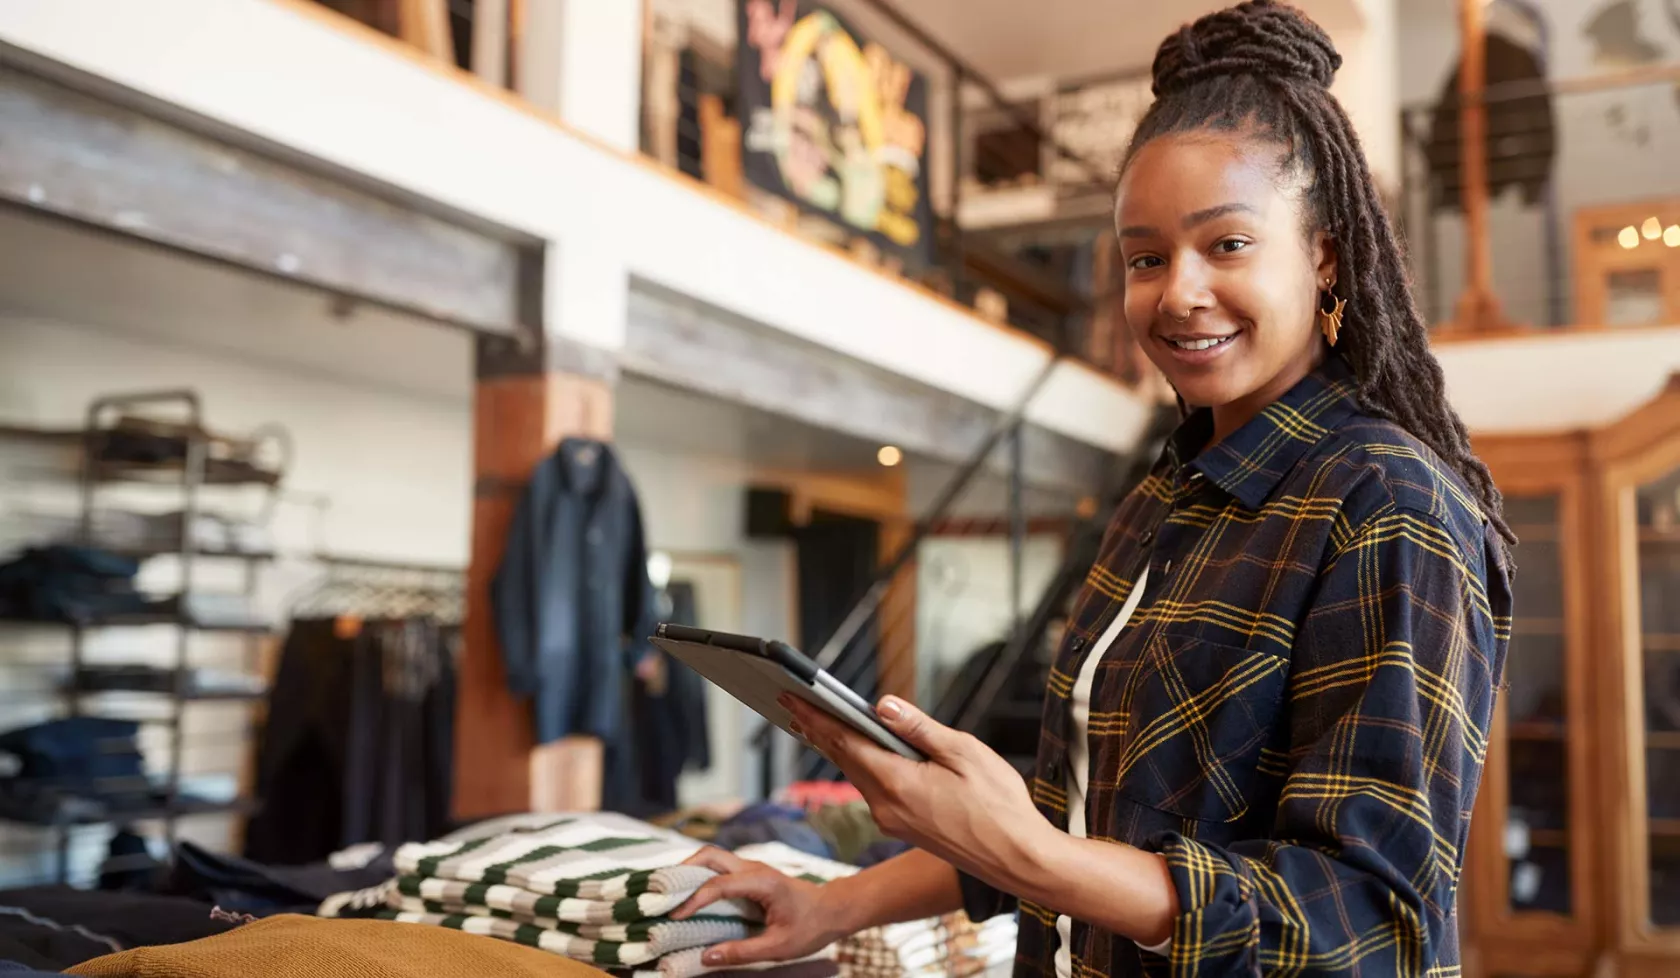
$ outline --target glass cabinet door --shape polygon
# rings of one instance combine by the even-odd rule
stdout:
[[[1506,806],[1501,842],[1506,863],[1508,911],[1513,914],[1545,913],[1567,915],[1573,912],[1569,805],[1571,776],[1568,746],[1568,689],[1564,603],[1561,504],[1557,494],[1506,497],[1506,515],[1520,539],[1515,555],[1514,627],[1505,668],[1504,716],[1505,785],[1485,785],[1486,789],[1504,788]]]
[[[1629,705],[1642,711],[1644,719],[1645,820],[1648,851],[1650,923],[1658,927],[1680,927],[1680,512],[1680,471],[1674,471],[1636,488],[1639,617],[1643,702]]]

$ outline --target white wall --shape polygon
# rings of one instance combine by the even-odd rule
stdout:
[[[622,463],[637,487],[644,516],[648,548],[672,552],[680,565],[726,563],[734,567],[739,584],[739,605],[709,614],[708,596],[699,595],[702,626],[768,636],[792,637],[790,588],[796,572],[792,545],[786,542],[747,539],[745,528],[745,492],[752,470],[740,460],[673,453],[621,444],[617,446]],[[678,784],[684,805],[751,796],[756,791],[759,757],[747,749],[746,740],[756,727],[755,714],[719,688],[708,684],[708,716],[712,765],[707,771],[686,773]],[[724,584],[703,569],[695,581],[697,589]]]
[[[1395,26],[1402,0],[1362,0],[1360,22],[1343,27],[1325,24],[1344,60],[1332,90],[1347,112],[1357,132],[1375,180],[1384,193],[1398,192],[1401,178],[1401,150],[1398,119],[1400,87],[1399,57],[1395,37]]]
[[[916,633],[918,694],[924,706],[933,706],[958,668],[981,646],[1007,638],[1012,623],[1009,542],[1006,537],[950,537],[934,537],[925,542],[916,565],[917,577]],[[1062,541],[1058,535],[1031,535],[1023,547],[1022,587],[1023,613],[1028,615],[1062,561]]]

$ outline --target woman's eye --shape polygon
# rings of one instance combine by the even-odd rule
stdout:
[[[1137,256],[1128,263],[1128,267],[1135,270],[1143,270],[1158,267],[1162,263],[1159,257],[1151,255]]]
[[[1215,250],[1220,253],[1227,254],[1239,251],[1247,247],[1251,243],[1242,239],[1223,239],[1215,245]]]

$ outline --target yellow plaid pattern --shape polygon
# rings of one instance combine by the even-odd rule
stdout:
[[[1120,507],[1075,609],[1049,680],[1032,798],[1046,817],[1065,829],[1069,698],[1081,664],[1148,566],[1148,589],[1125,631],[1098,667],[1092,693],[1088,819],[1092,836],[1163,853],[1181,901],[1169,956],[1152,955],[1126,939],[1073,923],[1074,975],[1457,975],[1456,893],[1469,817],[1487,748],[1487,730],[1510,631],[1510,577],[1495,534],[1458,478],[1415,437],[1360,410],[1347,365],[1332,356],[1322,368],[1232,436],[1204,450],[1212,429],[1206,411],[1188,418],[1153,472]],[[1022,904],[1017,975],[1053,974],[1055,909]],[[1007,908],[1009,898],[965,877],[965,896],[976,919]]]

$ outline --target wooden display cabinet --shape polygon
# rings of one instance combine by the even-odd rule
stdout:
[[[1514,629],[1467,855],[1461,900],[1465,972],[1471,978],[1680,975],[1680,381],[1678,376],[1649,404],[1605,429],[1553,436],[1482,438],[1475,443],[1507,497],[1507,515],[1519,534]]]
[[[1507,518],[1517,533],[1514,626],[1505,667],[1506,687],[1499,698],[1468,850],[1460,909],[1465,930],[1465,972],[1491,977],[1588,974],[1599,946],[1600,888],[1596,883],[1595,809],[1590,748],[1594,711],[1589,695],[1591,637],[1586,594],[1588,579],[1588,438],[1583,434],[1552,436],[1476,439],[1475,446],[1505,494]]]
[[[1680,381],[1677,377],[1657,399],[1618,424],[1594,435],[1593,466],[1599,504],[1594,526],[1602,561],[1595,601],[1599,607],[1600,717],[1598,733],[1604,761],[1600,780],[1602,833],[1610,871],[1607,876],[1611,908],[1609,933],[1622,976],[1680,974],[1680,701],[1680,471]]]

